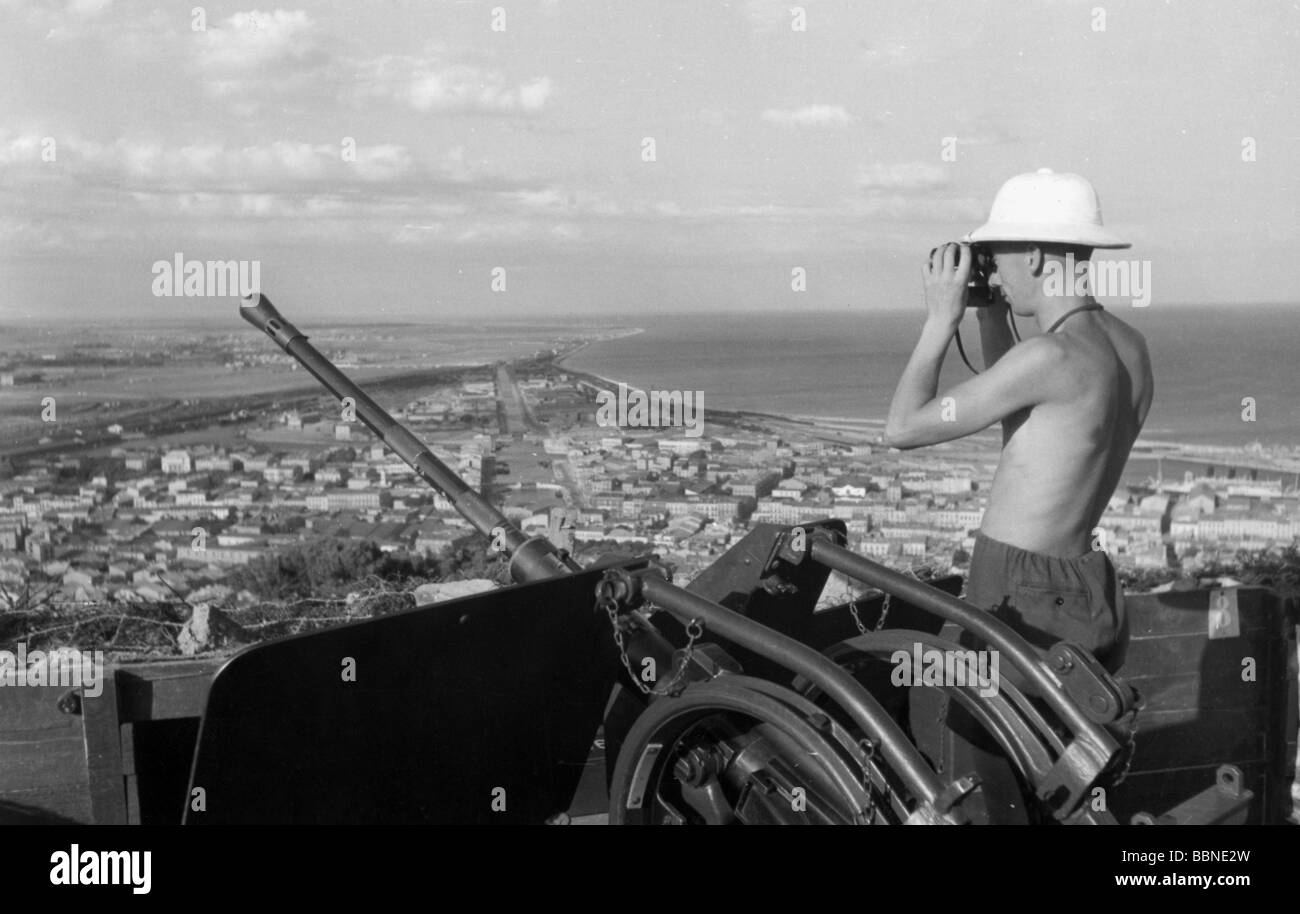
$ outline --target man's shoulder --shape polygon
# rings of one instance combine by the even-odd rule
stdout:
[[[1106,311],[1109,319],[1106,325],[1111,332],[1141,351],[1145,352],[1147,348],[1147,342],[1145,336],[1136,328],[1111,311]]]
[[[1049,365],[1067,356],[1072,349],[1063,338],[1054,334],[1041,334],[1023,339],[1007,352],[1028,364],[1039,365]]]
[[[1074,398],[1082,388],[1090,388],[1104,375],[1106,366],[1098,364],[1096,358],[1076,341],[1056,334],[1040,334],[1023,340],[1008,351],[1008,368],[1031,379],[1045,399]]]

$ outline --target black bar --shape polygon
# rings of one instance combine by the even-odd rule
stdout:
[[[50,826],[0,829],[7,893],[44,909],[43,898],[54,907],[71,903],[100,906],[116,897],[130,902],[137,898],[130,885],[52,885],[53,856],[77,844],[80,851],[151,851],[150,897],[188,909],[200,891],[206,899],[246,909],[250,893],[267,884],[291,880],[296,908],[372,900],[381,885],[387,891],[429,892],[430,867],[427,834],[407,828],[367,828],[361,841],[355,828],[315,826],[162,830],[122,826]],[[1219,906],[1268,904],[1267,899],[1295,889],[1295,830],[1286,828],[1184,829],[1158,828],[1053,829],[1049,839],[1037,828],[997,829],[991,839],[960,829],[900,829],[872,842],[869,860],[881,879],[914,871],[918,861],[936,861],[944,870],[932,877],[938,889],[987,885],[993,872],[1034,897],[1097,901],[1116,907],[1160,906],[1159,897],[1174,888],[1173,902],[1194,893],[1214,898]],[[507,903],[534,901],[537,886],[556,882],[554,859],[537,851],[541,843],[583,860],[589,872],[620,874],[627,869],[628,849],[662,853],[663,839],[653,830],[613,840],[598,829],[571,829],[541,833],[528,829],[463,829],[439,856],[441,869],[469,869],[487,859],[511,859],[510,876],[492,891]],[[701,896],[718,891],[718,868],[685,866],[673,874],[674,888]],[[1187,887],[1160,885],[1170,874],[1247,878],[1249,884]],[[195,861],[232,873],[196,886]],[[1206,862],[1204,852],[1211,849],[1249,856],[1238,862]],[[748,846],[770,850],[780,837],[769,831]],[[804,832],[782,844],[794,856],[806,848]],[[695,845],[710,854],[724,842],[707,835]],[[337,858],[339,847],[348,847],[346,865],[322,866],[322,862]],[[1154,881],[1150,886],[1119,882],[1144,877]],[[915,884],[894,878],[902,891]]]

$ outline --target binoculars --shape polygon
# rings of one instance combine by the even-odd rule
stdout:
[[[973,260],[970,277],[967,284],[970,291],[968,302],[969,307],[985,307],[994,303],[995,299],[994,293],[989,284],[989,278],[994,269],[991,251],[982,244],[972,244],[969,249]]]

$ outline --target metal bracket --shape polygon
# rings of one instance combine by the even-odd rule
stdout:
[[[765,569],[765,573],[776,573],[781,563],[796,566],[800,565],[810,555],[812,542],[816,539],[821,539],[837,545],[842,545],[842,539],[837,529],[822,522],[817,522],[795,526],[781,534],[771,557]]]
[[[1209,613],[1207,619],[1208,639],[1213,640],[1231,638],[1240,636],[1240,622],[1238,602],[1238,592],[1236,588],[1215,588],[1209,594]]]
[[[1115,753],[1105,753],[1103,748],[1081,738],[1075,738],[1066,746],[1065,750],[1043,780],[1037,795],[1059,820],[1067,818],[1082,801],[1086,792],[1095,782]]]
[[[740,664],[718,645],[711,643],[702,643],[695,647],[687,660],[687,668],[683,673],[683,681],[690,682],[701,681],[715,678],[726,673],[738,674],[742,672]],[[683,651],[676,651],[674,657],[675,664],[678,657]]]
[[[1089,652],[1071,642],[1057,642],[1048,653],[1047,662],[1060,681],[1064,691],[1089,719],[1098,724],[1112,723],[1131,709],[1136,697],[1132,689],[1113,678]]]
[[[646,574],[654,574],[671,583],[671,574],[666,567],[657,561],[651,560],[644,567],[638,568],[612,567],[607,569],[597,585],[597,597],[601,599],[610,598],[624,611],[638,608],[645,602],[642,593],[642,577]]]
[[[1222,765],[1217,769],[1215,784],[1163,814],[1158,816],[1143,811],[1131,816],[1130,823],[1136,825],[1230,825],[1245,824],[1255,792],[1244,787],[1242,770],[1232,765]]]
[[[967,775],[949,783],[935,799],[933,804],[935,812],[941,815],[946,815],[981,784],[981,779],[974,775]]]
[[[794,584],[776,574],[772,574],[762,578],[759,582],[759,586],[766,592],[775,596],[780,595],[791,595],[798,592],[798,587]]]
[[[941,813],[930,804],[919,804],[903,823],[907,825],[952,825],[967,824],[962,820],[956,817],[951,813]]]
[[[70,689],[59,698],[56,704],[57,709],[65,714],[72,715],[82,715],[82,696],[79,689]]]

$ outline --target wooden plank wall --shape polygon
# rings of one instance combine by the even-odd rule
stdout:
[[[67,686],[0,687],[0,824],[76,822],[92,823],[131,823],[140,821],[135,724],[201,716],[210,679],[224,660],[207,659],[195,661],[166,661],[105,668],[101,696],[82,698],[76,711],[66,700],[70,690]]]
[[[32,824],[62,822],[93,822],[93,808],[88,786],[83,718],[58,709],[59,701],[69,690],[62,686],[0,687],[0,824]]]
[[[1124,822],[1136,811],[1161,813],[1213,783],[1218,765],[1231,762],[1244,772],[1246,786],[1255,792],[1251,821],[1277,821],[1291,811],[1291,783],[1295,776],[1296,692],[1295,614],[1268,590],[1251,586],[1227,589],[1228,605],[1235,601],[1236,623],[1211,629],[1213,592],[1205,590],[1127,597],[1131,643],[1119,676],[1138,689],[1146,703],[1138,719],[1135,756],[1126,782],[1112,790],[1112,811]],[[1254,681],[1242,676],[1248,660],[1254,661]]]

